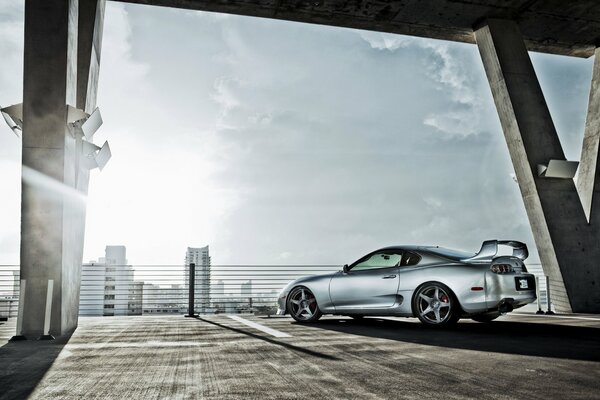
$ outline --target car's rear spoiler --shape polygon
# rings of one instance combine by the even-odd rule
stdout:
[[[498,246],[503,245],[508,246],[513,248],[512,256],[524,260],[529,256],[527,246],[525,243],[512,240],[488,240],[483,242],[480,251],[472,257],[461,260],[463,262],[470,263],[491,262],[498,252]]]

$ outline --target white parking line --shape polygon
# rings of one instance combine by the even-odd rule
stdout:
[[[515,312],[511,313],[517,315],[529,316],[540,317],[538,316],[554,318],[569,319],[589,320],[594,321],[600,321],[600,318],[586,317],[573,316],[559,315],[538,315],[531,313]]]
[[[291,335],[268,327],[240,317],[235,315],[226,315],[232,319],[248,326],[269,334],[275,337],[282,338],[287,337],[291,337]]]

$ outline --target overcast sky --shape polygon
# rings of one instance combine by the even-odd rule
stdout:
[[[103,172],[92,172],[88,201],[84,261],[103,256],[105,244],[125,244],[131,264],[181,264],[187,247],[209,245],[213,264],[305,263],[344,264],[375,248],[395,244],[433,244],[475,251],[486,238],[525,240],[537,261],[535,247],[517,184],[510,178],[513,170],[476,46],[472,45],[305,24],[107,2],[98,101],[105,123],[95,136],[97,144],[108,139],[114,156]],[[593,60],[531,54],[568,159],[579,159]],[[20,141],[4,124],[0,129],[0,264],[19,263],[20,175]],[[2,0],[0,8],[0,106],[22,102],[23,0]]]

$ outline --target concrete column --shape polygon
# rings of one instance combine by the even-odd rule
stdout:
[[[589,222],[591,223],[592,202],[594,198],[598,201],[600,193],[600,163],[598,163],[600,136],[600,47],[595,50],[595,57],[593,69],[593,74],[590,92],[588,110],[582,149],[580,167],[579,165],[577,185],[583,207]],[[600,223],[600,219],[595,218],[595,223]],[[597,212],[599,205],[595,208]]]
[[[550,277],[554,304],[559,312],[600,312],[600,234],[597,224],[588,224],[574,181],[570,179],[547,178],[537,176],[537,164],[547,164],[550,159],[564,160],[565,156],[530,59],[518,27],[514,21],[488,20],[479,28],[475,30],[475,36],[498,112],[544,271]]]
[[[23,318],[23,331],[26,336],[34,337],[42,333],[44,322],[45,296],[48,279],[54,280],[55,289],[52,300],[52,318],[50,324],[50,334],[63,335],[75,329],[77,325],[80,276],[82,258],[87,186],[89,172],[80,167],[81,147],[81,138],[73,136],[67,126],[67,105],[76,106],[78,81],[77,70],[79,7],[79,0],[25,0],[25,50],[24,59],[22,183],[21,254],[21,277],[27,280]]]
[[[88,113],[92,113],[96,106],[98,80],[100,68],[100,60],[102,41],[103,27],[105,4],[105,0],[79,0],[79,18],[78,41],[77,94],[77,108],[81,109]]]

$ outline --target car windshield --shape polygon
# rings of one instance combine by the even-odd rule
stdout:
[[[352,266],[352,270],[354,271],[370,269],[387,268],[396,266],[400,265],[402,255],[401,251],[392,251],[380,251],[376,253],[369,255],[358,261]]]

